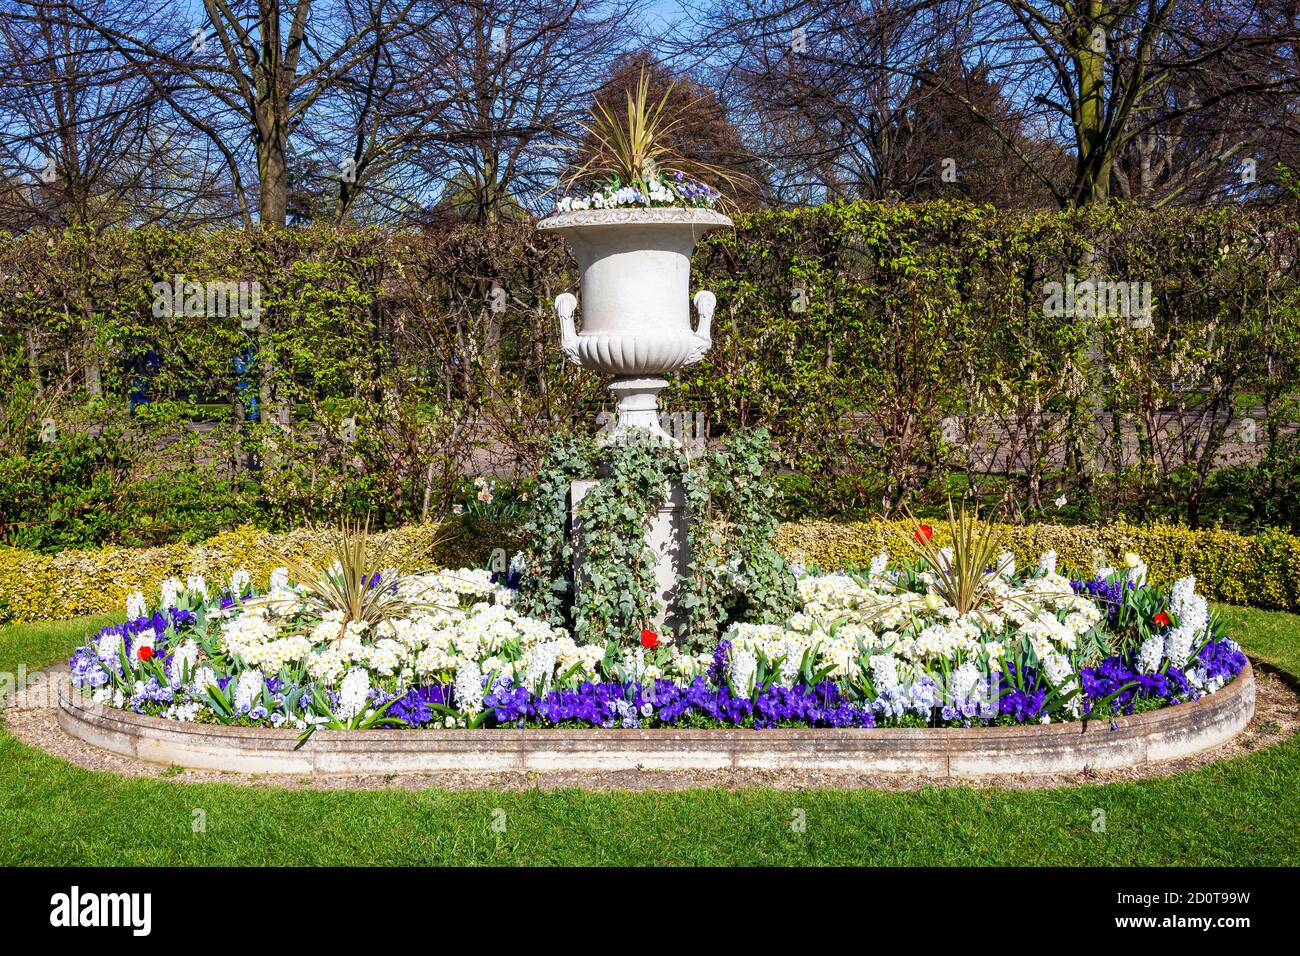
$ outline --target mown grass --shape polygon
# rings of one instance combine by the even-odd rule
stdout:
[[[571,865],[629,864],[1112,865],[1280,865],[1300,863],[1300,740],[1184,775],[1147,781],[1021,792],[933,787],[905,793],[836,790],[780,791],[768,788],[641,793],[580,791],[476,792],[419,791],[329,792],[123,778],[73,767],[0,733],[0,863],[130,865],[273,864],[544,864]],[[1224,609],[1248,651],[1291,670],[1300,670],[1300,616],[1235,609]],[[0,670],[39,666],[64,655],[75,639],[96,621],[0,627]],[[1104,832],[1093,828],[1104,813]]]
[[[1213,606],[1223,617],[1230,633],[1239,641],[1252,656],[1271,664],[1294,675],[1300,676],[1300,615],[1295,615],[1227,605]]]

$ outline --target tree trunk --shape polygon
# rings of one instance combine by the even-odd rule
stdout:
[[[1109,182],[1113,158],[1112,149],[1113,141],[1108,143],[1106,127],[1106,47],[1110,38],[1098,21],[1105,9],[1104,0],[1088,0],[1086,17],[1074,33],[1073,56],[1077,69],[1079,98],[1075,118],[1077,146],[1077,159],[1074,189],[1072,195],[1073,205],[1080,207],[1106,201],[1109,196]]]
[[[88,301],[83,300],[82,308],[85,332],[85,349],[83,363],[86,389],[92,400],[102,397],[102,371],[94,331],[94,313]]]
[[[259,175],[259,218],[264,225],[284,226],[286,222],[288,197],[287,143],[288,137],[288,95],[293,76],[283,76],[286,65],[281,39],[280,4],[269,0],[259,0],[260,61],[254,70],[257,98],[255,109],[256,150]]]
[[[259,206],[259,218],[263,224],[283,227],[286,223],[289,186],[287,164],[287,143],[281,119],[275,118],[267,121],[269,127],[258,145],[258,164],[260,185]]]
[[[28,370],[37,395],[41,397],[44,393],[44,387],[39,362],[39,351],[36,339],[35,332],[31,329],[25,329],[24,333]]]

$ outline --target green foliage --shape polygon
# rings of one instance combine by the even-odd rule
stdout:
[[[691,513],[706,516],[690,528],[694,564],[684,603],[692,611],[691,633],[699,639],[718,632],[728,620],[743,620],[755,623],[777,623],[786,621],[796,601],[793,573],[774,545],[777,522],[775,509],[776,493],[770,476],[778,461],[766,429],[744,429],[727,436],[721,448],[709,455],[705,468],[693,470],[686,485]]]
[[[675,483],[683,485],[690,520],[688,538],[691,559],[677,590],[687,619],[678,636],[689,647],[702,645],[733,618],[770,622],[787,618],[795,598],[792,573],[773,545],[776,521],[772,508],[776,495],[763,470],[774,460],[766,431],[738,431],[715,453],[696,461],[646,432],[598,448],[592,441],[564,434],[553,441],[535,487],[532,513],[524,525],[530,570],[521,599],[524,612],[570,626],[580,642],[603,643],[620,637],[631,640],[663,610],[654,593],[654,555],[646,542],[650,522]],[[572,516],[581,541],[581,577],[573,582],[574,545],[567,522],[571,482],[599,478],[584,494]]]
[[[103,409],[93,409],[86,431],[74,431],[51,444],[40,443],[31,429],[24,449],[0,459],[0,540],[19,548],[51,553],[68,548],[90,547],[110,542],[136,546],[168,541],[198,542],[249,517],[249,503],[236,481],[222,475],[210,463],[194,459],[195,440],[183,436],[161,448],[155,445],[166,410],[158,409],[129,423],[97,414]]]
[[[686,462],[679,448],[663,443],[648,433],[642,438],[635,434],[605,446],[597,458],[593,478],[599,477],[576,507],[573,517],[582,549],[581,568],[573,609],[573,629],[581,642],[630,641],[663,610],[654,592],[656,558],[646,539],[652,519],[667,497],[670,481],[680,478]]]
[[[1145,210],[1120,204],[1081,211],[1022,213],[949,203],[858,203],[738,215],[736,228],[707,236],[694,255],[693,282],[718,294],[711,349],[704,361],[678,375],[665,396],[668,407],[707,410],[711,436],[759,425],[769,429],[780,460],[786,517],[895,515],[904,505],[923,515],[953,494],[1006,521],[1170,519],[1199,527],[1230,521],[1244,530],[1297,525],[1294,433],[1300,420],[1300,236],[1292,207]],[[523,223],[417,233],[323,227],[172,233],[159,229],[38,232],[0,239],[0,501],[0,522],[29,536],[7,540],[40,547],[192,539],[247,521],[278,529],[373,514],[376,526],[405,525],[443,512],[463,494],[462,477],[494,464],[525,475],[537,470],[548,436],[564,426],[583,428],[606,399],[599,379],[563,362],[548,314],[555,293],[572,287],[576,272],[561,243]],[[105,451],[112,488],[82,468],[56,492],[81,518],[48,522],[21,481],[40,421],[52,416],[62,436],[134,428],[160,408],[147,437]],[[259,281],[262,315],[255,330],[231,320],[153,314],[153,285],[179,275],[191,281]],[[1113,313],[1084,318],[1046,314],[1044,286],[1067,276],[1151,283],[1150,325]],[[128,421],[126,396],[143,385],[151,404]],[[1247,417],[1260,437],[1252,450],[1237,438]],[[158,366],[142,376],[138,360],[151,350]],[[87,403],[109,410],[89,421]]]
[[[567,432],[552,437],[532,494],[532,506],[522,526],[522,532],[529,545],[527,557],[529,564],[521,595],[523,612],[558,626],[566,623],[566,608],[572,597],[571,569],[574,555],[571,538],[568,532],[568,506],[570,486],[574,480],[591,476],[597,448],[593,439]]]

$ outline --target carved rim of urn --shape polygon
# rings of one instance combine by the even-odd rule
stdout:
[[[555,214],[539,221],[537,227],[538,231],[556,231],[568,228],[636,224],[686,224],[706,226],[711,229],[734,225],[729,217],[715,210],[697,207],[623,207],[619,208],[582,210]]]

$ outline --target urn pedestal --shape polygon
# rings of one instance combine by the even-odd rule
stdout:
[[[690,567],[690,549],[688,533],[688,512],[684,487],[679,483],[674,483],[657,511],[650,519],[646,542],[655,556],[655,590],[663,611],[651,623],[656,630],[677,632],[687,624],[687,615],[681,604],[680,581]],[[582,530],[578,512],[578,504],[600,479],[573,481],[570,487],[570,527],[575,557],[575,587],[580,590],[582,586]]]
[[[711,346],[711,323],[717,299],[704,289],[690,297],[690,260],[696,242],[707,232],[733,224],[729,218],[713,210],[675,207],[592,210],[557,214],[539,222],[538,230],[562,234],[575,256],[580,270],[579,296],[566,292],[555,299],[562,352],[573,363],[610,376],[608,387],[618,403],[618,423],[600,437],[603,444],[651,433],[664,442],[677,443],[660,426],[658,394],[668,385],[665,375],[700,361]],[[651,522],[646,541],[656,556],[657,597],[664,610],[655,626],[676,630],[686,622],[679,601],[678,582],[689,566],[688,521],[684,488],[670,487],[666,500]],[[582,588],[580,523],[576,507],[594,483],[580,480],[570,487],[570,518],[575,547],[575,587]],[[693,300],[699,323],[692,328],[689,308]]]

